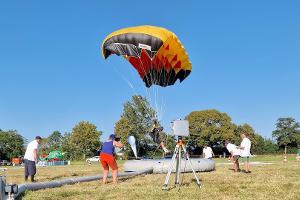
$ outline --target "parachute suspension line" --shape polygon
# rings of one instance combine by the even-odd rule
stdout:
[[[120,74],[120,71],[115,68],[117,67],[113,66],[114,71],[120,75],[118,76],[122,76],[121,77],[128,85],[132,90],[133,93],[136,94],[137,94],[137,93],[136,89],[135,89],[133,84],[126,78],[125,77],[121,72]]]
[[[162,121],[165,109],[163,108],[165,108],[165,104],[163,96],[163,94],[160,94],[161,98],[160,103],[160,118]],[[161,68],[159,71],[159,80],[162,80],[163,81],[163,85],[164,84],[168,83],[166,81],[166,72]],[[165,138],[164,136],[164,141],[163,141],[166,147],[167,147],[168,141],[168,135],[167,132]]]
[[[155,90],[156,98],[156,104],[157,114],[158,116],[157,117],[160,122],[161,118],[161,113],[159,103],[160,105],[159,98],[159,94],[160,96],[159,92],[159,88],[158,87],[160,86],[156,86]],[[158,75],[157,80],[160,80],[161,73],[158,73]]]
[[[154,82],[157,83],[155,84],[153,90],[154,88],[155,102],[155,107],[157,115],[157,118],[159,122],[161,119],[161,112],[159,104],[160,104],[159,99],[159,86],[155,85],[158,84],[157,81],[158,83],[161,79],[161,70],[159,71],[156,69],[155,68],[156,73],[154,73],[155,78]],[[158,67],[160,66],[155,66]]]
[[[160,88],[161,90],[160,86],[156,86],[156,105],[157,109],[156,107],[157,110],[158,120],[161,121],[163,117],[162,108],[162,102],[161,98],[158,97],[162,97],[162,94]],[[162,73],[162,68],[159,69],[161,70],[159,70],[157,75],[158,75],[157,79],[158,81],[163,80],[162,78],[164,77],[164,73]]]
[[[131,83],[120,71],[121,70],[118,70],[114,65],[113,67],[114,71],[118,74],[119,74],[119,75],[128,85],[131,89],[134,94],[134,95],[138,96],[138,94],[134,86],[135,85]],[[141,104],[145,110],[146,110],[146,108],[144,104]],[[149,117],[152,117],[149,113],[147,114],[151,116]]]
[[[158,112],[157,97],[156,86],[155,84],[150,87],[151,88],[146,88],[150,97],[150,104],[153,109],[154,107],[155,113],[155,115],[151,117],[155,118],[153,119],[158,119]],[[151,59],[151,64],[150,69],[149,76],[146,76],[147,81],[149,82],[149,77],[151,83],[155,83],[157,79],[156,74],[152,73],[153,66],[152,65],[152,61]],[[144,66],[140,58],[140,63],[143,67],[142,68],[144,73],[146,74],[146,71]]]
[[[145,95],[147,100],[150,102],[151,102],[151,96],[149,92],[146,87],[142,87],[145,91]],[[130,68],[131,75],[134,80],[133,76],[134,78],[133,72],[134,74],[134,68]],[[147,114],[152,120],[153,116],[151,113],[147,113]],[[143,108],[146,110],[147,110],[146,107],[146,105],[142,104]],[[138,95],[137,92],[136,95]],[[143,69],[145,72],[144,68]]]
[[[163,95],[161,95],[161,109],[160,107],[161,114],[161,118],[162,120],[165,113],[165,104]]]
[[[160,104],[161,102],[160,112],[161,116],[160,116],[162,120],[164,113],[164,109],[163,111],[165,104],[164,106],[163,95],[162,94],[160,95],[161,97]],[[160,72],[160,80],[161,78],[166,85],[166,74],[161,67]]]
[[[157,101],[156,92],[155,84],[153,85],[148,89],[151,90],[152,90],[151,93],[153,96],[154,101],[152,103],[151,101],[152,105],[152,106],[155,110],[155,119],[158,119]],[[150,71],[150,75],[151,83],[155,83],[155,82],[157,78],[156,77],[155,78],[156,74],[152,72],[153,68],[152,61],[151,63],[151,67],[150,65],[151,70]]]
[[[145,87],[145,90],[148,95],[148,99],[151,107],[153,107],[152,99],[151,94],[151,88],[149,88]],[[146,74],[146,70],[145,69],[142,61],[140,60],[142,59],[138,59],[140,63],[140,65],[143,67],[141,67],[144,73],[145,74]],[[150,82],[154,81],[153,80],[152,75],[150,72],[150,76],[149,79],[150,77]],[[156,117],[156,114],[154,114],[154,117],[151,113],[152,116],[149,117],[154,118]],[[148,76],[146,76],[147,82],[149,82]]]

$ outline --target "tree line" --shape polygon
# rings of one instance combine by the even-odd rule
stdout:
[[[223,140],[231,140],[233,143],[240,144],[240,139],[239,135],[244,132],[248,133],[249,137],[252,142],[252,154],[268,154],[279,153],[284,151],[294,153],[296,148],[300,145],[300,124],[294,119],[290,117],[278,119],[275,125],[276,129],[272,132],[273,140],[264,138],[258,133],[247,123],[238,125],[232,122],[231,117],[227,114],[214,109],[209,110],[193,111],[184,118],[189,121],[190,127],[190,135],[186,139],[187,145],[191,154],[200,154],[205,143],[213,147],[216,154],[222,154],[224,151]],[[119,120],[115,124],[114,132],[121,140],[125,145],[124,151],[126,156],[131,157],[133,154],[127,141],[130,134],[136,138],[138,156],[150,156],[161,155],[161,150],[157,144],[153,142],[148,133],[153,124],[153,120],[156,119],[156,112],[150,105],[146,98],[138,95],[136,95],[124,104],[122,113]],[[89,156],[95,156],[101,146],[101,139],[102,131],[98,130],[95,125],[87,121],[81,121],[74,126],[71,132],[67,132],[63,134],[59,131],[55,131],[43,140],[40,150],[40,154],[47,154],[54,150],[62,150],[66,159],[84,159]],[[26,139],[21,136],[16,130],[5,131],[0,129],[0,160],[10,159],[16,157],[24,155]],[[166,127],[160,137],[168,149],[173,150],[176,143],[175,137],[170,133],[165,133]]]
[[[43,156],[54,150],[62,150],[65,159],[78,160],[84,159],[89,156],[94,156],[99,148],[101,143],[100,138],[102,134],[102,131],[97,130],[97,126],[87,121],[82,121],[75,125],[71,132],[68,132],[64,134],[58,131],[55,131],[46,138],[43,138],[42,143],[39,149],[39,154]],[[26,146],[27,141],[16,131],[4,131],[0,129],[0,160],[9,160],[15,157],[23,156],[25,152]]]

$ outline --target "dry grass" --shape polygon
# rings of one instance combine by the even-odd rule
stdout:
[[[300,164],[291,158],[287,164],[282,163],[280,155],[276,157],[272,156],[267,156],[254,158],[258,160],[274,161],[272,165],[264,165],[252,166],[252,174],[236,173],[229,169],[229,165],[218,164],[215,172],[198,173],[203,185],[201,189],[197,187],[192,174],[184,174],[183,179],[183,183],[180,189],[174,188],[164,193],[161,189],[165,176],[164,174],[151,174],[123,180],[116,185],[112,184],[103,185],[98,181],[65,186],[58,188],[35,191],[28,191],[23,197],[23,199],[117,199],[205,199],[219,199],[223,200],[246,199],[289,199],[294,200],[300,199]],[[99,165],[86,166],[78,164],[67,167],[50,167],[46,169],[39,169],[38,177],[40,181],[51,180],[60,177],[72,176],[72,172],[78,175],[96,174],[101,172]],[[14,175],[10,177],[20,182],[19,171]],[[174,174],[170,182],[170,187],[174,186]],[[223,160],[219,160],[216,162],[223,162]]]
[[[37,170],[36,180],[39,182],[48,181],[65,178],[68,177],[73,177],[89,175],[93,175],[97,174],[102,173],[102,169],[98,162],[90,166],[83,162],[75,162],[68,166],[59,166],[43,167],[39,167]],[[14,167],[10,167],[7,172],[8,172],[7,182],[12,183],[23,183],[24,181],[24,168],[18,167],[12,168]]]

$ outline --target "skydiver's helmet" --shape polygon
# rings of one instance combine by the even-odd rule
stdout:
[[[163,129],[163,127],[159,126],[161,127],[158,127],[154,128],[153,132],[156,134],[162,131]]]
[[[159,131],[163,131],[163,127],[159,127],[158,129]]]

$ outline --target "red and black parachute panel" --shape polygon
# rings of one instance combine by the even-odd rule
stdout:
[[[151,26],[140,26],[136,27],[133,27],[122,29],[112,33],[108,36],[107,36],[102,45],[102,53],[105,59],[114,54],[121,56],[128,60],[137,71],[147,87],[149,87],[154,84],[164,87],[174,84],[179,78],[180,82],[181,82],[190,74],[192,67],[187,54],[184,48],[178,39],[175,34],[163,28]]]

